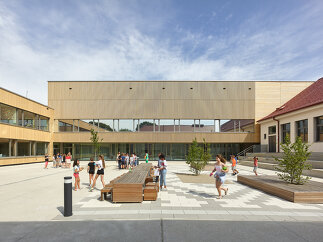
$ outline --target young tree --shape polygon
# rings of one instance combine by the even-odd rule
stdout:
[[[311,165],[306,163],[307,160],[311,153],[309,151],[309,146],[306,142],[305,144],[300,137],[297,137],[295,143],[291,143],[289,136],[286,136],[285,141],[281,146],[282,150],[283,150],[284,154],[282,159],[275,158],[279,165],[275,167],[278,173],[277,174],[279,178],[290,183],[295,184],[303,184],[311,178],[307,176],[303,177],[302,173],[305,170],[311,170]]]
[[[93,129],[91,129],[91,135],[90,139],[93,145],[94,149],[94,153],[95,157],[100,153],[100,149],[101,145],[99,142],[102,142],[103,139],[100,140],[98,134],[98,132]]]
[[[210,153],[209,152],[209,144],[206,144],[205,139],[203,139],[203,147],[198,144],[196,138],[195,138],[190,146],[188,151],[188,155],[186,157],[186,163],[190,165],[190,167],[191,171],[195,173],[195,175],[199,175],[200,173],[209,161],[211,157]]]

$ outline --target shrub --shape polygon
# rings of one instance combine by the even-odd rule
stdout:
[[[281,145],[282,151],[283,149],[284,154],[282,159],[275,158],[279,165],[274,168],[280,173],[277,173],[278,177],[283,180],[293,184],[303,184],[311,178],[307,176],[304,177],[302,174],[304,170],[311,170],[311,165],[306,163],[307,160],[311,153],[309,151],[309,146],[306,142],[305,144],[299,136],[294,143],[290,142],[289,136],[286,136],[285,142]]]
[[[203,146],[200,146],[197,142],[196,138],[195,138],[190,146],[188,151],[188,155],[186,155],[186,163],[190,165],[190,170],[196,174],[194,175],[199,175],[200,173],[204,168],[209,161],[211,157],[210,153],[209,152],[209,144],[206,144],[205,139],[203,139]]]

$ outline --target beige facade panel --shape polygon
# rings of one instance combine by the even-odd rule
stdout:
[[[15,157],[1,158],[0,161],[0,166],[7,165],[23,164],[34,163],[40,162],[44,162],[45,159],[44,156],[33,156],[29,157]]]
[[[55,119],[127,119],[131,118],[148,119],[174,119],[172,118],[182,119],[253,119],[255,115],[255,108],[254,104],[255,94],[255,82],[217,82],[213,81],[205,82],[194,81],[190,82],[172,81],[123,81],[117,82],[113,81],[101,82],[49,82],[49,105],[55,109]]]
[[[15,126],[11,125],[3,124],[0,123],[0,136],[1,138],[10,139],[27,140],[31,141],[50,142],[51,140],[51,133],[49,132],[31,129],[20,127]]]
[[[259,133],[187,133],[165,132],[161,133],[157,132],[144,132],[140,133],[136,132],[131,133],[104,132],[106,133],[99,133],[99,138],[103,139],[102,143],[191,143],[194,138],[197,138],[198,142],[203,142],[203,137],[209,143],[259,143]],[[54,138],[55,142],[74,143],[90,143],[90,133],[88,132],[72,133],[74,132],[59,132],[54,134]]]
[[[255,114],[256,121],[268,115],[276,109],[285,103],[314,82],[256,82],[255,85]]]
[[[54,110],[53,109],[41,104],[19,95],[11,92],[7,90],[0,88],[0,103],[2,103],[18,108],[38,114],[47,117],[52,118],[54,114]]]

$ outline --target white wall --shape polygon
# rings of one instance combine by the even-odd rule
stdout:
[[[290,136],[291,142],[295,142],[296,136],[296,121],[308,119],[308,142],[311,146],[310,147],[310,151],[315,152],[323,152],[323,142],[315,142],[315,117],[323,116],[323,104],[322,104],[306,108],[287,114],[276,117],[280,122],[280,125],[287,123],[290,123]],[[260,139],[262,145],[268,145],[268,127],[276,125],[276,151],[278,151],[278,131],[277,122],[271,119],[261,122],[260,123]],[[279,132],[280,144],[282,140],[282,134],[280,126]],[[266,139],[264,139],[264,134],[266,134]]]

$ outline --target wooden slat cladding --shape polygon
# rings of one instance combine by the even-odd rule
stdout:
[[[203,82],[195,81],[191,82],[181,81],[128,81],[116,82],[112,81],[102,82],[94,82],[49,82],[49,105],[55,108],[55,118],[60,119],[93,119],[152,118],[156,118],[170,119],[174,118],[187,119],[197,118],[204,119],[212,119],[216,118],[221,119],[254,119],[254,101],[255,97],[254,90],[255,82],[227,82],[207,81]]]
[[[281,181],[275,176],[252,176],[238,175],[238,182],[260,190],[277,196],[292,202],[299,203],[323,203],[323,187],[322,183],[316,182],[311,181],[305,185],[295,185],[291,184]]]

